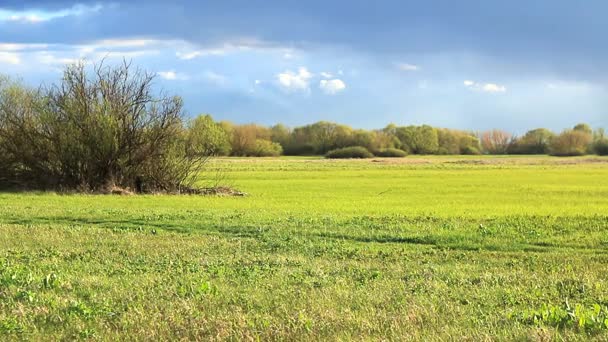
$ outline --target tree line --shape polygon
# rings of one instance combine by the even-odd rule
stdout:
[[[326,121],[291,128],[281,124],[267,126],[216,121],[208,114],[190,118],[185,115],[181,98],[154,91],[153,82],[155,75],[133,67],[126,62],[117,66],[99,65],[89,68],[82,63],[67,66],[60,81],[49,86],[34,89],[10,78],[0,76],[0,187],[14,186],[41,189],[72,189],[84,191],[98,191],[119,187],[144,192],[174,192],[193,191],[197,176],[209,157],[224,156],[326,155],[330,157],[400,157],[410,154],[549,154],[559,156],[572,156],[593,153],[608,155],[608,140],[602,128],[592,129],[588,124],[580,124],[558,133],[542,128],[532,130],[521,136],[515,136],[503,130],[479,132],[432,127],[428,125],[410,126],[388,125],[381,129],[366,130]]]
[[[195,120],[206,127],[200,131],[218,131],[215,142],[219,155],[231,156],[325,155],[330,151],[350,147],[361,147],[378,157],[389,151],[399,150],[406,154],[433,155],[474,155],[487,154],[491,155],[512,154],[546,154],[558,156],[577,156],[591,154],[608,155],[608,139],[603,128],[592,129],[588,124],[582,123],[558,133],[544,128],[533,129],[520,136],[498,129],[479,132],[435,127],[424,125],[399,126],[390,124],[381,129],[366,130],[353,128],[346,125],[324,121],[292,128],[279,124],[270,127],[254,124],[239,125],[226,121],[215,122],[210,115],[201,115]]]

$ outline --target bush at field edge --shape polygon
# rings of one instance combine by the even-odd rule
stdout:
[[[325,157],[331,159],[343,159],[356,158],[361,159],[368,158],[372,158],[373,154],[364,147],[360,146],[353,146],[351,147],[347,147],[333,150],[328,152]]]
[[[404,151],[399,149],[393,148],[385,148],[387,149],[383,149],[375,151],[374,150],[374,155],[378,157],[391,158],[397,158],[406,157],[408,153]]]

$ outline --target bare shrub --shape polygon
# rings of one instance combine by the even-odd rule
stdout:
[[[211,153],[204,148],[196,148],[197,144],[191,144],[188,128],[183,115],[181,98],[153,93],[154,75],[132,67],[129,63],[125,62],[119,66],[111,67],[102,63],[93,67],[93,73],[88,73],[83,62],[66,67],[60,83],[49,88],[36,91],[14,82],[0,83],[0,150],[6,163],[2,171],[1,185],[16,184],[22,187],[41,189],[56,189],[90,191],[102,191],[115,188],[132,189],[138,192],[178,192],[193,185],[197,174]]]

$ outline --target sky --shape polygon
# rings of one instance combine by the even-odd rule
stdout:
[[[77,1],[67,0],[0,0],[0,73],[20,78],[29,85],[51,84],[60,80],[65,64],[83,60],[89,63],[120,63],[124,58],[141,68],[157,74],[155,88],[184,97],[187,115],[210,113],[215,119],[246,123],[301,125],[323,120],[340,122],[359,128],[380,128],[391,122],[401,125],[419,124],[477,130],[500,128],[519,134],[538,126],[560,131],[581,122],[608,128],[608,2],[604,0],[521,0],[501,1],[479,0],[338,0],[326,1],[263,0],[225,0],[219,1],[185,0],[162,1],[157,0]]]

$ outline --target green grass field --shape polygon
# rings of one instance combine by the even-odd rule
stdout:
[[[0,193],[0,339],[56,340],[61,339],[138,340],[198,339],[203,340],[539,340],[608,340],[608,159],[596,157],[559,159],[544,157],[410,157],[400,160],[329,161],[316,158],[242,159],[215,160],[209,167],[212,176],[218,169],[230,184],[250,194],[246,197],[64,195],[41,193]]]

